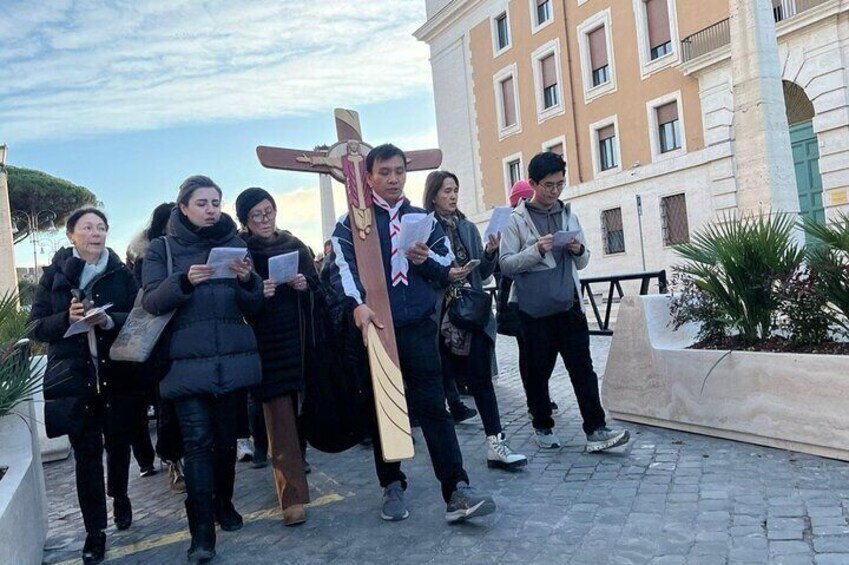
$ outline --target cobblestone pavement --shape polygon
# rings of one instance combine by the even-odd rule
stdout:
[[[443,515],[445,508],[419,431],[416,459],[404,465],[411,482],[408,492],[409,520],[391,524],[380,520],[381,491],[376,481],[370,451],[360,446],[337,456],[308,451],[313,470],[309,478],[313,504],[308,510],[309,522],[297,528],[283,528],[270,471],[238,463],[235,505],[246,517],[246,527],[235,533],[218,532],[218,564],[305,563],[529,563],[699,565],[750,563],[849,565],[849,498],[849,466],[843,463],[800,454],[631,424],[632,442],[615,453],[585,454],[577,406],[561,365],[552,380],[552,395],[561,407],[556,430],[565,446],[541,453],[534,444],[516,366],[515,341],[500,338],[498,348],[501,375],[496,386],[505,430],[514,448],[530,457],[526,471],[513,473],[486,468],[484,438],[479,418],[456,428],[472,483],[496,496],[498,513],[466,524],[446,525]],[[108,529],[109,563],[182,563],[188,543],[182,496],[169,492],[165,473],[142,479],[132,474],[130,488],[135,514],[134,526],[124,533]],[[73,484],[73,464],[71,459],[46,465],[49,513],[49,530],[45,563],[77,563],[84,536]],[[602,373],[610,338],[592,338],[598,373]]]

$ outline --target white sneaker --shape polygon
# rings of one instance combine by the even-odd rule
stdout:
[[[553,432],[551,428],[544,429],[534,429],[534,438],[538,444],[542,449],[552,449],[560,447],[560,442],[558,437]]]
[[[527,457],[513,452],[509,446],[506,440],[505,434],[502,432],[497,435],[487,437],[488,450],[487,451],[487,467],[514,470],[524,467],[527,463]]]
[[[251,440],[247,438],[237,439],[237,461],[250,461],[253,456],[253,446]]]
[[[587,444],[586,448],[587,452],[596,452],[620,446],[625,444],[629,441],[630,437],[629,431],[622,429],[610,429],[605,426],[597,429],[591,434],[587,434]]]

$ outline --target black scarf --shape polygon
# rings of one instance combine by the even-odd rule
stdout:
[[[244,231],[239,234],[247,245],[252,257],[256,271],[265,280],[268,276],[268,262],[271,257],[298,250],[299,256],[299,272],[307,277],[316,276],[314,260],[312,253],[306,245],[288,231],[277,230],[268,238],[262,238],[248,231]]]
[[[214,241],[220,241],[226,239],[231,235],[235,235],[236,227],[235,223],[229,215],[225,214],[221,214],[219,221],[210,226],[199,227],[192,223],[185,214],[179,211],[178,216],[181,223],[187,229],[202,239]]]

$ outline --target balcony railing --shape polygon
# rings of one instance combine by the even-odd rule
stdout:
[[[716,50],[730,43],[730,33],[729,20],[727,18],[681,40],[683,51],[683,60],[686,62]],[[789,19],[805,11],[824,3],[829,0],[779,0],[773,3],[773,14],[776,23]]]

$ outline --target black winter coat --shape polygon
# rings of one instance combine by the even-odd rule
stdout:
[[[312,335],[313,331],[312,315],[314,308],[313,292],[319,285],[312,254],[306,245],[288,232],[278,231],[271,240],[263,240],[255,236],[245,235],[257,272],[264,281],[269,275],[268,261],[270,257],[297,250],[299,254],[299,272],[306,277],[309,291],[301,292],[294,290],[287,284],[279,284],[273,297],[264,299],[263,305],[257,314],[248,317],[256,336],[262,364],[262,383],[251,390],[254,398],[263,403],[281,395],[302,390],[307,357],[307,348],[313,345]]]
[[[80,278],[85,262],[73,256],[73,248],[65,248],[58,251],[49,266],[45,268],[39,284],[29,320],[35,324],[31,334],[34,339],[48,344],[48,359],[44,380],[45,414],[47,436],[52,437],[78,433],[86,413],[94,410],[96,397],[100,394],[105,399],[107,425],[126,433],[134,401],[144,390],[142,379],[133,364],[110,361],[109,350],[133,305],[138,288],[133,276],[115,253],[110,250],[106,269],[92,282],[88,296],[95,305],[113,304],[108,313],[116,324],[112,330],[96,329],[98,366],[96,368],[89,349],[87,334],[80,334],[67,338],[62,338],[69,327],[68,312],[72,296],[70,291],[79,287]]]
[[[179,209],[175,209],[169,222],[169,241],[173,258],[173,274],[168,278],[164,240],[158,238],[151,243],[143,262],[144,309],[156,316],[177,309],[164,337],[170,341],[165,348],[170,365],[160,385],[160,396],[170,399],[195,395],[222,394],[258,384],[262,377],[255,335],[243,316],[253,314],[262,306],[262,281],[255,272],[246,284],[230,278],[207,281],[195,287],[188,281],[187,273],[192,264],[206,264],[210,250],[215,247],[247,247],[238,236],[235,222],[224,213],[215,228],[219,235],[205,237],[188,226]]]

